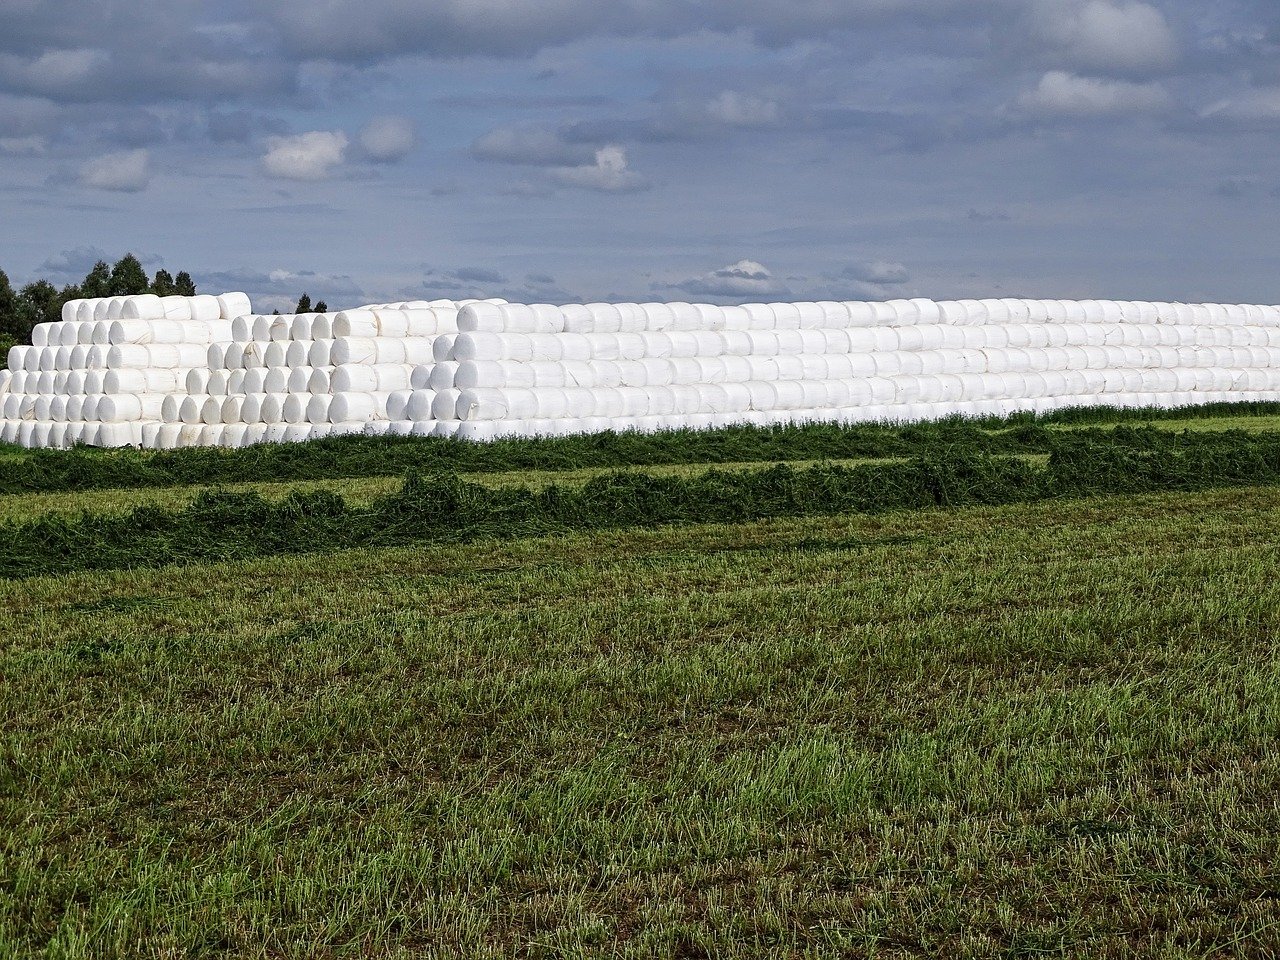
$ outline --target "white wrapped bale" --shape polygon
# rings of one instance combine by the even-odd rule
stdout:
[[[108,369],[102,373],[101,384],[101,393],[109,395],[140,394],[176,392],[180,390],[180,384],[185,388],[187,372],[171,367],[133,367],[127,368]],[[90,385],[86,376],[86,388]]]
[[[311,394],[288,394],[282,408],[282,415],[285,422],[291,424],[299,424],[308,422],[308,405],[311,399]]]
[[[457,404],[462,391],[452,388],[448,388],[436,391],[432,403],[432,417],[436,420],[445,420],[452,421],[457,420]]]
[[[413,421],[427,421],[433,419],[432,409],[436,395],[434,391],[427,389],[415,389],[410,393],[405,410],[406,419]]]
[[[110,347],[107,356],[107,366],[111,369],[134,368],[189,368],[205,364],[207,360],[207,347],[199,344],[180,344],[153,344],[147,345],[123,344]]]
[[[267,393],[286,393],[290,392],[288,388],[291,375],[291,371],[287,367],[276,367],[264,368],[262,379],[262,390]]]
[[[327,394],[331,392],[331,370],[327,368],[311,368],[311,373],[307,380],[306,391],[315,394]]]
[[[322,424],[330,422],[330,411],[332,404],[332,397],[327,394],[311,394],[306,407],[306,422],[313,424]]]
[[[161,395],[120,394],[104,396],[99,399],[97,406],[97,417],[101,422],[111,424],[141,420],[155,420],[160,418],[164,399]]]
[[[165,305],[160,297],[152,294],[143,294],[127,297],[121,306],[120,318],[126,320],[160,320],[165,318]]]
[[[295,317],[291,315],[258,315],[253,318],[252,323],[251,335],[253,340],[264,343],[276,341],[287,341],[291,339],[292,328]]]
[[[332,355],[334,340],[318,338],[312,342],[308,355],[308,365],[314,368],[321,368],[333,366]]]
[[[218,304],[220,318],[224,320],[232,320],[252,313],[250,298],[244,292],[231,292],[219,295],[216,299]]]
[[[331,423],[362,422],[386,419],[386,395],[369,392],[341,392],[332,394],[329,409],[329,417]]]
[[[380,336],[403,336],[407,334],[381,330],[379,315],[372,310],[352,310],[337,313],[332,320],[331,333],[334,338],[374,338]]]

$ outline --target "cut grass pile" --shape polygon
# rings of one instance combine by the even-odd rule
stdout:
[[[1276,863],[1280,777],[1280,489],[1239,490],[629,531],[289,557],[161,571],[119,571],[0,583],[0,822],[0,954],[16,957],[782,957],[1268,957],[1280,950],[1280,877]]]
[[[73,570],[138,567],[419,542],[467,540],[674,523],[746,522],[760,519],[975,504],[1013,503],[1055,498],[1278,483],[1280,479],[1280,436],[1238,432],[1169,432],[1118,428],[1106,431],[1060,433],[1048,461],[985,454],[963,444],[936,449],[933,455],[843,467],[825,465],[799,470],[783,465],[762,469],[657,476],[637,471],[606,473],[580,484],[506,487],[468,483],[451,474],[411,475],[400,491],[363,504],[351,504],[329,489],[295,492],[274,503],[256,494],[207,492],[177,511],[144,506],[125,514],[49,514],[37,520],[0,524],[0,577],[32,576]]]
[[[277,502],[296,492],[330,491],[341,495],[350,506],[369,506],[379,497],[393,493],[403,485],[404,475],[360,477],[307,481],[261,482],[234,484],[196,485],[14,494],[0,497],[0,522],[34,519],[46,513],[73,514],[85,511],[96,514],[118,514],[143,506],[171,509],[186,507],[210,489],[232,494],[259,494],[268,501]],[[464,474],[461,479],[488,487],[524,486],[537,489],[554,484],[577,486],[597,477],[614,472],[620,468],[588,468],[577,470],[522,471]],[[658,477],[695,476],[709,469],[702,464],[669,464],[627,469]],[[850,466],[879,461],[853,460],[829,461],[801,461],[788,461],[791,467],[800,468],[828,464]],[[767,463],[717,464],[717,470],[761,469],[771,465]]]

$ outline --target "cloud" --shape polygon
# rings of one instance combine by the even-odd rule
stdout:
[[[743,94],[736,91],[726,90],[707,103],[707,114],[713,119],[728,126],[741,127],[755,127],[768,126],[778,123],[780,110],[777,102],[770,99]]]
[[[279,135],[287,129],[282,121],[277,118],[246,110],[230,110],[228,111],[212,111],[205,117],[205,128],[209,139],[217,143],[247,143],[260,132]]]
[[[471,154],[478,159],[509,164],[550,167],[583,165],[591,162],[595,151],[590,144],[569,142],[557,131],[545,127],[522,126],[495,129],[474,141],[471,146]]]
[[[508,283],[507,276],[491,268],[480,266],[463,266],[451,269],[428,268],[422,281],[418,286],[405,292],[407,296],[416,298],[425,293],[433,297],[460,298],[503,296],[499,291],[500,287]]]
[[[1201,112],[1201,116],[1206,119],[1218,119],[1236,121],[1262,121],[1266,122],[1280,120],[1280,87],[1264,87],[1247,91],[1234,97],[1217,101]]]
[[[334,311],[355,306],[370,299],[350,275],[278,268],[266,271],[248,268],[202,272],[192,271],[199,288],[206,290],[241,290],[249,294],[256,312],[268,312],[275,308],[287,313],[293,310],[301,293],[306,292],[314,303],[323,300]]]
[[[449,276],[456,279],[469,282],[497,284],[506,282],[506,278],[502,274],[490,269],[475,267],[463,267],[452,272]]]
[[[899,18],[926,23],[951,16],[973,5],[973,0],[798,0],[786,4],[770,0],[714,0],[693,4],[674,0],[604,3],[595,0],[558,0],[534,5],[522,0],[477,0],[449,3],[412,3],[405,0],[373,0],[362,4],[344,3],[316,4],[299,0],[284,0],[265,6],[263,14],[295,56],[354,61],[411,53],[457,58],[473,55],[526,56],[546,48],[591,38],[676,37],[704,31],[746,36],[765,46],[778,47],[798,40],[824,38],[833,30],[848,29]]]
[[[879,285],[896,285],[906,283],[910,280],[910,273],[904,264],[879,259],[853,262],[843,270],[843,276],[865,283]]]
[[[1156,82],[1142,83],[1079,76],[1061,71],[1051,71],[1043,76],[1035,88],[1020,95],[1014,104],[1020,111],[1028,114],[1047,116],[1097,117],[1111,115],[1160,112],[1169,108],[1173,102],[1163,86]]]
[[[16,155],[37,155],[45,152],[48,145],[46,137],[37,135],[8,137],[0,137],[0,152]]]
[[[744,259],[735,263],[703,275],[670,285],[672,289],[681,290],[692,295],[719,298],[768,298],[789,294],[787,287],[774,278],[770,271],[758,261]]]
[[[45,95],[61,93],[87,81],[111,60],[105,50],[88,48],[49,50],[34,58],[27,58],[11,54],[0,54],[0,77],[9,83],[26,91]]]
[[[264,169],[272,176],[287,179],[306,181],[314,181],[329,178],[334,168],[343,162],[348,142],[346,134],[340,131],[313,131],[293,136],[275,136],[267,139],[268,149],[263,158]]]
[[[78,280],[84,277],[98,261],[112,262],[104,250],[95,246],[86,246],[65,250],[48,258],[37,268],[39,272],[60,278],[71,277]]]
[[[415,145],[415,133],[412,121],[403,116],[382,116],[373,118],[360,132],[359,141],[365,156],[374,162],[385,163],[397,161],[408,155]]]
[[[71,0],[20,0],[4,4],[4,30],[0,32],[0,90],[50,97],[60,103],[155,103],[188,100],[212,103],[254,94],[285,95],[296,92],[302,65],[296,58],[281,57],[269,24],[232,23],[233,13],[193,0],[96,0],[92,5]]]
[[[594,164],[554,168],[548,175],[559,185],[603,192],[623,193],[647,190],[651,185],[647,179],[629,168],[629,164],[624,150],[617,146],[607,146],[596,151]]]
[[[1180,54],[1178,41],[1163,12],[1150,4],[1119,0],[1038,0],[1031,8],[1029,30],[1032,39],[1046,48],[1051,57],[1064,65],[1097,73],[1129,75],[1165,71],[1174,65]]]
[[[145,148],[108,154],[88,160],[80,168],[79,181],[82,185],[101,190],[125,192],[138,192],[146,188],[150,180],[149,153]]]
[[[109,254],[97,246],[89,245],[62,251],[48,258],[37,267],[37,273],[53,280],[80,281],[100,260],[112,265],[127,251],[118,251],[114,254]],[[150,268],[157,268],[164,265],[164,259],[157,254],[133,251],[135,255],[144,266]]]
[[[1235,177],[1226,179],[1218,183],[1214,189],[1215,195],[1228,199],[1240,199],[1251,193],[1257,185],[1255,181],[1249,178]]]

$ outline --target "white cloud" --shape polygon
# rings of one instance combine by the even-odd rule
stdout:
[[[1151,4],[1122,0],[1040,0],[1032,13],[1032,30],[1039,40],[1049,46],[1065,64],[1092,72],[1129,74],[1165,70],[1174,64],[1180,55],[1178,41],[1164,14]]]
[[[1017,98],[1016,104],[1022,111],[1031,114],[1085,117],[1158,112],[1168,108],[1171,103],[1169,95],[1159,83],[1140,83],[1078,76],[1064,71],[1051,71],[1043,76],[1035,89],[1025,92]]]
[[[90,48],[49,50],[38,57],[29,59],[11,55],[0,56],[0,76],[5,76],[33,91],[45,93],[54,93],[84,82],[90,78],[110,60],[106,51]]]
[[[721,298],[765,298],[788,294],[787,288],[775,279],[769,270],[759,262],[747,259],[743,260],[703,275],[672,285],[676,288],[691,294]]]
[[[44,153],[47,148],[47,141],[45,137],[36,135],[17,137],[0,137],[0,152],[18,155],[35,155]]]
[[[550,172],[551,178],[562,185],[606,192],[633,192],[648,189],[650,182],[641,175],[630,169],[625,151],[619,146],[606,146],[596,151],[594,164],[571,167],[559,167]]]
[[[1252,90],[1236,97],[1219,101],[1203,111],[1201,115],[1206,118],[1222,118],[1231,120],[1254,121],[1260,120],[1265,121],[1280,119],[1280,87],[1266,87]]]
[[[415,133],[412,121],[403,116],[380,116],[373,119],[360,131],[359,140],[365,155],[376,162],[391,162],[404,158],[415,146]]]
[[[779,106],[776,101],[744,94],[727,89],[709,102],[707,106],[708,116],[728,126],[746,127],[767,126],[777,123],[780,113]]]
[[[293,136],[270,137],[267,142],[268,148],[263,160],[264,167],[270,175],[286,179],[311,181],[324,179],[331,175],[333,168],[343,163],[348,142],[346,134],[341,131],[313,131]]]
[[[135,192],[143,190],[150,181],[149,154],[144,148],[135,150],[113,153],[91,159],[80,166],[79,179],[84,186],[110,191]]]

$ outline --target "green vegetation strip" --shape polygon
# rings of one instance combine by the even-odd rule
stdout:
[[[399,492],[354,507],[331,490],[296,492],[275,503],[255,494],[205,493],[184,509],[172,512],[144,506],[124,515],[48,515],[36,521],[0,524],[0,577],[20,577],[77,570],[139,567],[421,542],[538,535],[557,532],[680,523],[745,522],[764,518],[1019,502],[1066,497],[1280,483],[1280,438],[1238,432],[1165,434],[1163,445],[1152,449],[1143,431],[1115,430],[1104,435],[1070,434],[1047,461],[970,454],[961,447],[936,457],[798,470],[785,466],[734,472],[714,470],[687,476],[655,476],[636,471],[604,474],[579,485],[552,484],[538,488],[482,486],[449,474],[410,475]]]
[[[190,505],[200,494],[216,490],[221,493],[256,493],[271,501],[278,501],[295,492],[330,490],[342,496],[350,506],[368,506],[378,497],[393,493],[402,486],[405,477],[395,476],[235,484],[197,485],[41,493],[14,494],[0,497],[0,522],[30,520],[51,512],[70,514],[85,512],[97,514],[120,513],[143,506],[177,509]],[[488,487],[579,485],[604,474],[615,472],[616,468],[588,468],[579,470],[535,471],[466,474],[461,477]],[[633,468],[654,476],[691,476],[713,469],[704,464],[672,464]],[[844,461],[790,461],[788,465],[797,468],[822,464],[850,465],[884,461],[848,460]],[[743,463],[717,465],[716,469],[763,469],[770,464]]]
[[[395,958],[437,957],[720,958],[833,957],[1273,957],[1280,948],[1280,653],[1280,489],[1236,490],[1001,507],[644,530],[272,559],[170,571],[120,571],[0,584],[0,823],[0,954],[15,957]]]
[[[0,494],[312,480],[400,475],[410,470],[448,470],[459,474],[684,464],[904,458],[960,448],[971,454],[1052,454],[1066,441],[1060,428],[1204,418],[1280,416],[1280,404],[1234,404],[1175,410],[1126,411],[1103,408],[1058,411],[1052,414],[966,420],[958,418],[909,426],[876,424],[846,426],[820,425],[768,428],[738,427],[709,431],[684,431],[647,435],[630,433],[558,438],[508,440],[482,444],[435,438],[347,437],[296,444],[265,444],[242,449],[192,448],[173,451],[23,450],[8,446],[11,458],[0,460]],[[1170,432],[1147,427],[1147,447],[1168,446]]]

